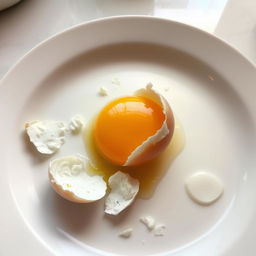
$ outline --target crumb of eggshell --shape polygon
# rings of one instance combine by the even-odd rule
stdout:
[[[155,225],[155,219],[151,216],[144,216],[140,218],[140,222],[144,224],[150,232],[151,231],[154,229]]]
[[[78,115],[73,116],[70,121],[69,126],[70,131],[74,134],[78,134],[82,129],[84,125],[84,121],[82,116],[77,114]]]
[[[132,235],[133,229],[131,228],[127,228],[123,230],[119,233],[119,234],[120,237],[124,238],[128,238]]]
[[[157,236],[164,236],[164,234],[166,227],[164,224],[157,224],[154,229],[154,235]]]
[[[36,120],[34,121],[28,122],[25,124],[25,128],[28,136],[31,143],[33,143],[38,152],[49,155],[54,153],[59,150],[61,146],[65,143],[65,137],[67,132],[67,128],[65,123],[61,121],[50,120],[46,120],[38,121],[40,120]]]
[[[107,96],[108,94],[108,90],[104,87],[100,87],[99,90],[99,95],[102,96]]]

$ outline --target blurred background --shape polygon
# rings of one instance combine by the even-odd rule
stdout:
[[[252,61],[256,61],[256,53],[255,49],[256,41],[256,1],[252,0],[20,0],[0,0],[0,42],[0,80],[14,63],[37,44],[51,36],[77,24],[91,20],[110,16],[123,15],[147,15],[166,18],[185,23],[215,34],[239,49],[243,53]]]

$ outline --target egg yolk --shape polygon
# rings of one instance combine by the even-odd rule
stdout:
[[[129,155],[149,137],[155,134],[161,127],[165,119],[165,116],[160,105],[149,98],[137,96],[131,97],[123,97],[115,100],[106,105],[100,113],[97,119],[94,130],[94,135],[95,143],[100,153],[106,158],[112,162],[119,165],[123,165],[126,161]]]

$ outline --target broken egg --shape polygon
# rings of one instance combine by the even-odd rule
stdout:
[[[91,167],[89,160],[81,156],[65,156],[67,157],[58,158],[50,162],[48,171],[50,183],[55,191],[61,196],[66,199],[73,202],[82,203],[87,203],[95,201],[100,199],[105,196],[107,186],[101,175],[90,175],[89,171]]]
[[[132,178],[129,174],[118,171],[113,175],[109,178],[108,182],[109,188],[110,186],[111,191],[107,197],[105,203],[105,213],[113,215],[117,215],[118,214],[129,206],[134,200],[139,190],[139,181],[136,179]]]
[[[95,124],[94,135],[95,144],[98,150],[104,157],[114,164],[122,166],[132,166],[144,163],[158,156],[168,145],[173,135],[174,127],[174,119],[172,111],[167,101],[158,93],[152,88],[152,84],[148,84],[145,89],[141,89],[135,92],[133,96],[119,98],[106,105],[99,114]]]

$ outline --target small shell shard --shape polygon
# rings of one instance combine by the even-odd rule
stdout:
[[[139,181],[133,178],[128,174],[119,171],[110,177],[108,182],[111,189],[110,193],[106,199],[105,204],[105,213],[113,215],[117,215],[118,214],[129,206],[134,200],[139,190]]]
[[[125,229],[119,233],[119,236],[124,238],[128,238],[132,235],[133,229],[131,228],[127,228]]]

